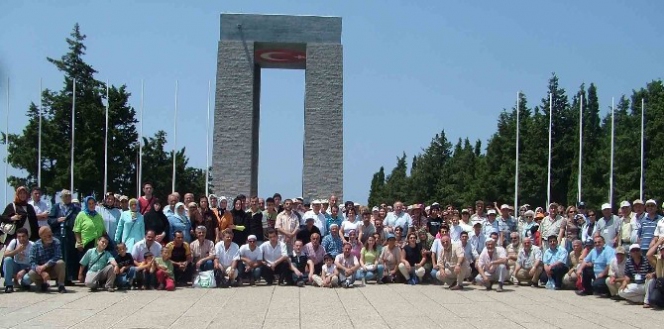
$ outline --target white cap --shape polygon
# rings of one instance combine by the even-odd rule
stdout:
[[[430,206],[426,206],[425,209],[425,211],[429,211],[430,210]]]
[[[330,203],[328,199],[323,199],[319,201],[323,204],[328,204]]]
[[[634,200],[632,204],[634,205],[639,204],[643,205],[644,204],[643,200],[639,199],[635,199],[637,200]]]
[[[492,238],[487,238],[485,242],[485,245],[489,243],[490,242],[494,242],[496,241]]]
[[[621,209],[623,207],[631,207],[631,206],[630,202],[625,200],[626,201],[622,201],[620,204]]]
[[[439,206],[441,205],[437,202],[435,202],[431,205],[434,206]]]
[[[321,200],[317,199],[315,199],[310,203],[313,205],[318,204],[316,205],[320,205],[322,204]]]
[[[359,203],[355,202],[354,205],[355,207],[359,207],[361,205]]]
[[[297,201],[298,202],[303,202],[304,199],[301,197],[296,197],[292,199],[293,202]]]
[[[603,204],[602,204],[601,208],[602,210],[609,209],[609,210],[612,209],[611,205],[609,203],[605,203]]]
[[[657,206],[657,204],[655,200],[654,199],[650,199],[645,202],[646,206],[648,204],[655,204],[653,205]]]
[[[250,235],[247,237],[247,241],[252,240],[257,240],[257,239],[256,235]]]
[[[492,209],[491,209],[487,211],[487,214],[491,214],[495,215],[496,213],[496,211]]]
[[[639,249],[640,250],[641,248],[639,244],[633,244],[631,245],[630,245],[629,249],[630,251],[635,249]]]
[[[372,208],[372,212],[377,211],[378,211],[381,209],[377,206],[375,206]]]
[[[509,211],[510,207],[510,206],[506,204],[502,204],[500,208],[501,210],[506,209],[508,209]]]

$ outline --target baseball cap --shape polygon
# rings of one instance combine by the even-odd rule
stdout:
[[[640,250],[641,250],[641,248],[639,244],[632,244],[631,246],[630,244],[629,250],[631,251],[635,249]]]
[[[247,239],[247,241],[256,241],[257,239],[256,235],[249,235]]]
[[[318,205],[322,204],[321,200],[317,199],[315,199],[310,203],[313,205]]]
[[[502,204],[500,208],[501,210],[506,209],[508,209],[509,211],[510,207],[510,206],[506,204]]]
[[[120,195],[119,201],[128,201],[129,199],[127,196],[123,195],[121,197]]]
[[[488,215],[495,215],[496,213],[496,211],[492,209],[488,211],[487,214]]]
[[[639,199],[637,199],[633,201],[632,204],[634,205],[639,204],[643,205],[644,204],[643,200]]]
[[[585,241],[584,246],[588,247],[589,246],[593,246],[594,244],[593,240],[589,239]]]
[[[396,239],[395,235],[391,233],[390,232],[387,236],[387,240],[392,239]]]
[[[650,199],[645,202],[646,206],[648,204],[652,204],[656,206],[657,206],[657,202],[653,199]]]
[[[617,254],[621,254],[625,255],[626,253],[626,251],[624,247],[620,246],[615,249],[615,253]]]
[[[586,206],[585,202],[582,201],[577,203],[577,208],[585,209],[586,207]]]
[[[381,209],[377,206],[375,206],[372,208],[372,212],[375,212],[380,210]]]
[[[464,209],[461,210],[462,215],[464,213],[469,214],[470,213],[469,210],[464,208]]]
[[[601,209],[603,210],[608,209],[612,209],[612,208],[611,204],[607,203],[603,203],[605,204],[602,204]]]
[[[621,209],[623,207],[631,207],[631,206],[630,202],[625,200],[626,201],[622,201],[620,204]]]

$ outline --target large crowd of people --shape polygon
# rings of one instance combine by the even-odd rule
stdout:
[[[531,286],[559,290],[575,290],[578,295],[599,295],[649,307],[664,307],[664,222],[655,200],[622,201],[616,213],[611,204],[603,204],[599,211],[588,209],[583,202],[566,207],[553,203],[544,208],[524,205],[515,210],[510,205],[477,201],[474,206],[458,209],[452,206],[395,203],[365,206],[349,201],[341,204],[336,196],[304,202],[303,198],[284,199],[277,193],[267,198],[240,195],[232,199],[213,195],[196,197],[191,193],[173,193],[163,202],[154,197],[152,185],[145,182],[142,196],[136,199],[107,192],[102,201],[90,196],[78,202],[67,189],[60,192],[60,201],[49,207],[42,199],[40,188],[18,187],[14,200],[3,211],[0,241],[5,245],[2,269],[6,294],[19,290],[49,291],[51,281],[62,294],[76,281],[92,290],[145,289],[174,290],[178,287],[223,288],[251,285],[282,285],[351,288],[358,285],[399,283],[441,285],[457,291],[474,284],[481,289],[503,291],[505,285]]]

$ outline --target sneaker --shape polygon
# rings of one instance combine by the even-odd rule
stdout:
[[[47,283],[42,283],[40,287],[40,291],[43,292],[47,292],[49,288],[49,284]]]
[[[349,283],[350,282],[346,281],[343,283],[343,287],[345,288],[349,288]]]
[[[484,285],[487,291],[492,290],[492,284],[489,280],[489,282],[484,283]]]
[[[411,285],[415,285],[416,284],[414,278],[409,278],[411,279],[407,280],[407,284]]]
[[[591,294],[589,293],[588,293],[584,290],[577,290],[575,293],[580,296],[586,296]]]
[[[463,290],[463,286],[458,284],[456,284],[449,288],[449,290]]]
[[[107,286],[106,291],[111,292],[115,292],[116,289],[113,287],[108,287]]]
[[[300,280],[298,281],[297,282],[297,286],[300,287],[304,287],[304,281]]]
[[[60,285],[59,287],[58,285],[58,292],[62,294],[62,293],[66,293],[67,291],[64,285]]]
[[[354,284],[352,283],[348,283],[348,288],[353,288],[354,286]]]
[[[501,282],[499,282],[498,287],[496,290],[496,292],[501,292],[505,291],[503,289],[503,283]]]
[[[13,293],[14,291],[14,290],[13,286],[6,286],[5,289],[5,293]]]

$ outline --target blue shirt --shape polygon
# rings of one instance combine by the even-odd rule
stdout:
[[[585,262],[589,262],[593,264],[593,270],[596,276],[603,272],[609,264],[615,257],[615,250],[612,248],[605,245],[603,249],[598,252],[596,248],[593,248],[592,251],[588,254],[584,260]]]
[[[47,246],[44,245],[41,239],[35,242],[31,250],[30,255],[30,265],[32,270],[36,270],[36,267],[46,264],[50,267],[55,265],[58,260],[62,260],[62,255],[61,244],[59,240],[54,237],[51,244]]]
[[[328,232],[330,232],[330,227],[332,224],[336,224],[340,227],[342,223],[343,220],[341,216],[337,215],[337,217],[336,219],[331,216],[332,215],[326,214],[326,227],[325,231]]]
[[[333,258],[334,257],[335,257],[343,252],[343,243],[339,235],[335,237],[334,238],[332,234],[325,236],[322,240],[322,245],[327,253],[331,254]]]
[[[408,232],[408,229],[413,227],[412,219],[409,214],[402,211],[398,216],[394,212],[390,212],[386,217],[384,222],[384,226],[396,228],[399,225],[402,229],[402,236],[405,237]]]
[[[656,215],[655,219],[650,219],[646,212],[645,214],[639,221],[638,238],[641,238],[640,246],[642,250],[647,250],[654,236],[654,232],[656,228],[658,223],[663,217],[659,215]]]
[[[184,242],[191,242],[191,236],[190,232],[191,228],[191,222],[187,216],[180,216],[172,215],[167,217],[170,225],[170,241],[173,241],[175,232],[179,230],[183,232]]]
[[[552,248],[547,248],[543,256],[542,260],[544,265],[550,265],[558,262],[562,262],[563,264],[567,264],[567,258],[568,254],[567,250],[563,247],[558,246],[555,250],[550,249]]]

